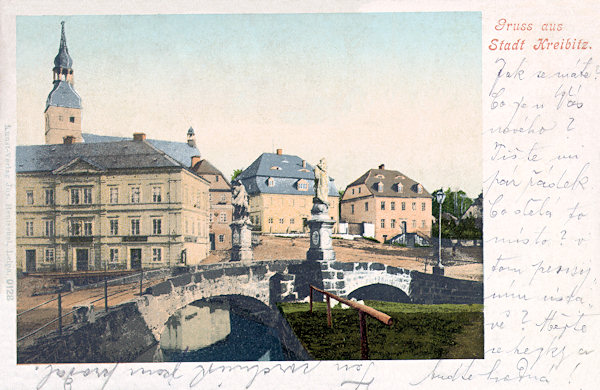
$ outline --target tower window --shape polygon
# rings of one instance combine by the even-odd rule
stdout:
[[[72,115],[69,119],[71,123],[74,123],[75,121],[75,117],[73,116]]]

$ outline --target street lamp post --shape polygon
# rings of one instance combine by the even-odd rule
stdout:
[[[447,195],[441,190],[435,194],[439,207],[438,232],[439,230],[438,253],[438,260],[437,265],[433,267],[433,274],[444,275],[444,268],[442,264],[442,255],[441,257],[442,249],[441,243],[442,217],[442,206],[445,199]]]

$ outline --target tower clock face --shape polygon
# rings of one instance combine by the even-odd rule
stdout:
[[[318,231],[313,231],[311,238],[314,245],[318,245],[319,244],[320,236]]]

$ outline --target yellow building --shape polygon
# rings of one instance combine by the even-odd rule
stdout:
[[[209,207],[209,183],[146,141],[144,134],[137,133],[133,140],[92,143],[70,143],[71,139],[67,136],[66,143],[58,145],[17,146],[17,269],[27,272],[60,270],[67,271],[153,268],[198,263],[209,254],[208,217]]]
[[[264,233],[295,233],[309,231],[306,222],[311,216],[312,200],[315,195],[314,190],[314,171],[312,166],[298,156],[283,154],[282,149],[277,149],[277,153],[263,153],[247,168],[238,177],[244,185],[249,195],[249,207],[250,219],[254,226]],[[337,222],[333,229],[337,229],[339,202],[338,194],[333,179],[330,179],[329,190],[329,215]]]
[[[342,221],[356,224],[369,223],[374,226],[374,238],[382,242],[391,239],[401,233],[417,233],[425,237],[431,237],[432,209],[432,197],[421,184],[394,170],[386,170],[383,164],[377,169],[371,169],[347,186],[340,203]]]

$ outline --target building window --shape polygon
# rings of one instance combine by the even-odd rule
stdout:
[[[369,210],[368,206],[369,206],[367,201],[366,203],[365,201],[365,211],[368,211]]]
[[[398,193],[401,193],[403,190],[403,185],[401,183],[397,183],[396,189]]]
[[[117,204],[118,202],[118,196],[119,192],[117,187],[112,187],[111,186],[109,195],[109,200],[111,204]]]
[[[80,189],[78,188],[72,188],[70,191],[70,203],[74,205],[80,204]]]
[[[290,225],[294,225],[295,223],[295,219],[294,218],[290,218]]]
[[[82,234],[82,222],[80,221],[71,221],[70,224],[70,235],[73,236],[81,236]]]
[[[420,184],[418,184],[417,187],[417,191],[419,194],[423,193],[423,186]]]
[[[219,176],[217,175],[215,175],[215,182],[219,182]]]
[[[377,185],[377,191],[379,192],[383,192],[383,184],[382,182],[378,182]]]
[[[390,207],[390,208],[392,211],[395,210],[395,203],[396,202],[392,201]]]
[[[221,233],[218,237],[218,239],[219,243],[223,243],[224,241],[224,235],[222,234]]]
[[[227,195],[223,194],[221,196],[221,202],[226,202],[226,196]]]
[[[72,115],[69,119],[71,123],[75,123],[75,117],[73,116]]]
[[[84,232],[83,232],[85,236],[91,236],[92,234],[92,223],[91,221],[87,221],[83,223]]]
[[[110,222],[110,235],[116,236],[117,235],[118,235],[119,226],[118,219],[110,219],[109,224]]]
[[[401,210],[404,211],[406,210],[406,202],[401,202]]]
[[[34,222],[32,221],[26,221],[25,224],[25,232],[26,236],[33,236],[34,234]]]
[[[131,187],[131,193],[130,202],[133,203],[140,203],[140,188],[138,187]]]
[[[54,189],[46,189],[45,192],[45,204],[48,205],[53,205],[54,203]]]
[[[139,235],[140,233],[140,220],[138,219],[132,219],[131,222],[131,235]]]
[[[416,202],[412,202],[412,210],[415,211],[416,211]]]
[[[112,263],[117,263],[119,260],[119,249],[115,248],[111,248],[109,252],[109,261]]]
[[[421,228],[425,228],[425,220],[421,220]]]
[[[273,219],[271,216],[269,219],[268,217],[268,222],[269,224],[273,224]]]
[[[155,262],[161,262],[162,260],[162,249],[160,248],[153,248],[152,251],[152,261]]]
[[[46,220],[45,223],[45,236],[48,237],[53,237],[55,229],[54,230],[55,225],[54,224],[54,220]]]
[[[351,214],[354,214],[355,212],[355,206],[353,205],[351,205]]]
[[[355,193],[355,189],[353,187],[352,189],[352,195],[356,194]]]
[[[361,192],[361,187],[358,187],[358,194],[362,193]]]
[[[209,222],[212,223],[214,222],[214,214],[211,212],[209,215]]]
[[[273,187],[274,185],[274,179],[272,178],[268,178],[267,183],[267,184],[269,187]]]
[[[416,228],[416,220],[412,220],[412,228]]]
[[[90,188],[83,188],[83,203],[86,204],[92,204],[92,189]]]
[[[390,227],[393,229],[395,228],[395,224],[396,220],[395,219],[391,219],[390,223]]]
[[[152,200],[154,203],[158,203],[162,202],[162,194],[161,187],[154,186],[152,190]]]
[[[381,201],[381,210],[385,210],[385,201]]]
[[[425,211],[426,209],[426,203],[424,202],[423,201],[421,206],[423,207],[421,207],[422,211]]]
[[[380,223],[380,227],[383,228],[385,228],[385,219],[381,219]]]
[[[158,219],[153,219],[153,233],[154,235],[158,235],[162,234],[162,220],[157,218]]]
[[[44,252],[44,262],[49,263],[53,263],[55,259],[55,253],[54,248],[46,248]]]
[[[301,180],[300,182],[299,180],[297,187],[298,185],[298,190],[303,191],[307,191],[308,189],[308,182]]]
[[[212,195],[213,194],[209,193],[209,202],[212,202]]]
[[[219,222],[222,223],[226,223],[227,221],[227,217],[226,213],[223,213],[223,212],[219,214]]]
[[[284,224],[284,218],[280,218],[279,221],[280,224]]]

